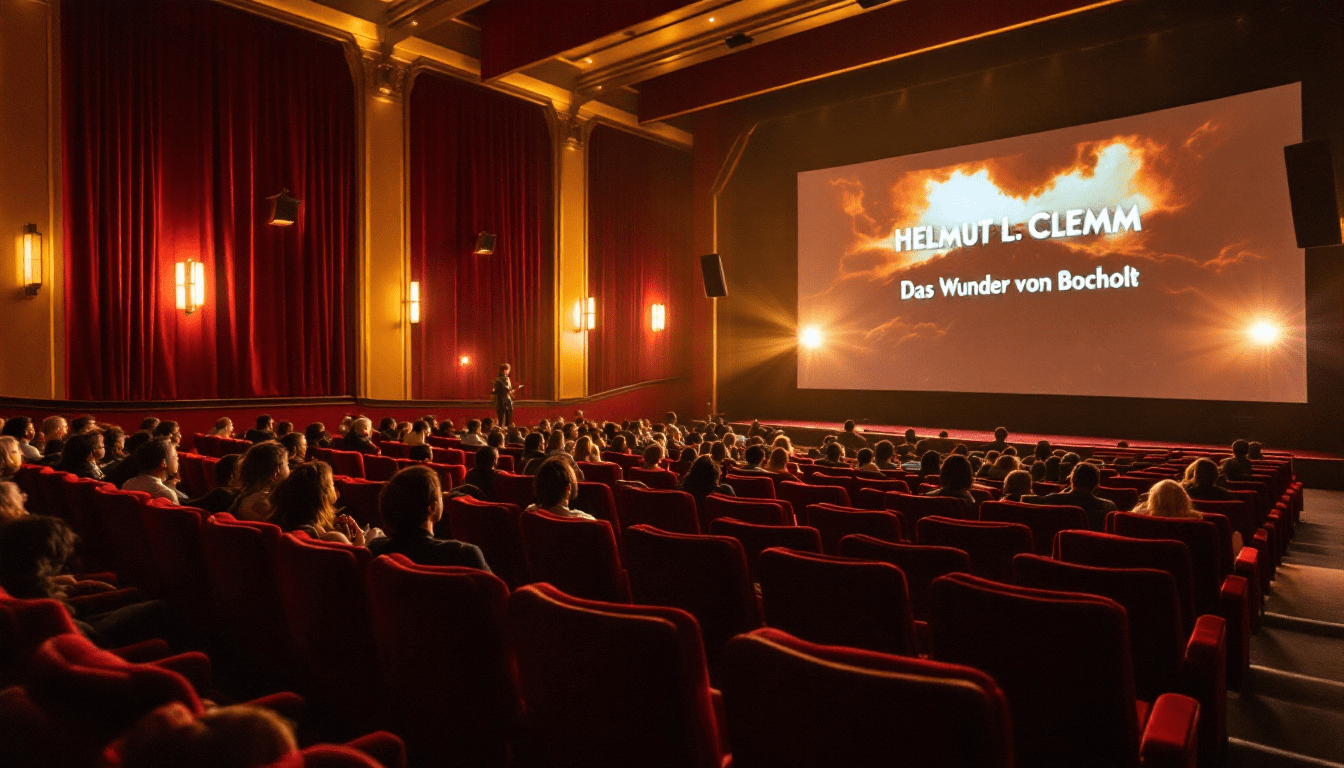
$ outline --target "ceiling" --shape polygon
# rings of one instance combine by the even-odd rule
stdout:
[[[642,123],[665,120],[736,100],[960,42],[1124,1],[1120,0],[886,0],[866,9],[854,0],[480,0],[314,0],[321,5],[375,24],[384,51],[417,39],[479,61],[482,79],[488,82],[520,74],[570,93],[575,103],[599,102],[638,116]]]

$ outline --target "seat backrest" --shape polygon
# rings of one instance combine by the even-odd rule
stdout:
[[[1164,518],[1132,513],[1117,513],[1110,520],[1115,534],[1132,538],[1155,540],[1173,540],[1183,542],[1190,551],[1196,610],[1200,613],[1217,613],[1218,594],[1224,577],[1230,572],[1230,536],[1225,548],[1219,540],[1218,527],[1211,521],[1188,518]]]
[[[380,455],[369,455],[363,457],[364,471],[365,478],[372,481],[385,481],[391,478],[398,470],[397,458]]]
[[[534,497],[534,486],[535,480],[533,476],[516,474],[500,470],[496,472],[493,478],[493,487],[495,500],[510,503],[525,509],[533,503]]]
[[[805,768],[904,766],[910,768],[1010,768],[1012,761],[1008,701],[990,676],[968,667],[843,647],[816,645],[774,628],[764,628],[731,639],[724,656],[722,686],[735,767],[782,766]]]
[[[1138,502],[1139,490],[1129,487],[1111,487],[1103,485],[1098,487],[1094,492],[1098,497],[1107,499],[1116,504],[1117,508],[1123,511],[1131,510]]]
[[[775,548],[761,552],[757,566],[766,624],[815,643],[847,646],[903,655],[914,655],[916,651],[914,625],[905,578],[900,569],[888,563]]]
[[[701,529],[707,531],[714,520],[720,518],[728,518],[765,525],[792,525],[794,521],[791,514],[787,514],[782,504],[778,500],[762,498],[740,498],[724,496],[719,494],[711,494],[706,497],[702,508]]]
[[[963,550],[946,547],[895,543],[860,534],[843,536],[840,543],[839,554],[846,557],[890,563],[899,568],[905,576],[914,616],[922,621],[927,618],[930,604],[929,589],[932,582],[939,577],[952,573],[970,573],[971,566],[969,556]]]
[[[783,548],[803,552],[822,553],[820,533],[815,528],[804,526],[792,526],[767,525],[731,518],[716,518],[710,524],[710,534],[721,536],[731,536],[741,543],[747,558],[749,571],[753,582],[759,581],[757,570],[759,557],[762,551],[773,548]]]
[[[365,478],[364,456],[361,452],[332,449],[327,460],[332,468],[333,474],[353,478]]]
[[[903,534],[901,518],[893,513],[880,510],[867,510],[828,504],[813,504],[806,508],[806,516],[810,525],[820,532],[822,540],[822,551],[828,554],[839,554],[839,542],[844,536],[852,534],[863,534],[886,541],[901,542]]]
[[[577,494],[571,503],[573,509],[577,509],[587,513],[600,520],[606,521],[612,525],[615,532],[619,526],[619,518],[614,493],[610,486],[598,482],[580,481]]]
[[[150,498],[147,493],[115,490],[106,484],[95,489],[94,496],[99,516],[99,522],[108,551],[109,558],[117,574],[120,584],[138,587],[156,597],[163,594],[161,575],[157,570],[151,547],[141,519],[140,504]]]
[[[915,534],[919,520],[928,516],[939,516],[957,519],[969,519],[972,515],[962,500],[950,497],[901,494],[888,492],[885,497],[887,508],[900,512],[903,518],[904,528],[911,536]]]
[[[1025,553],[1015,558],[1013,564],[1014,584],[1026,587],[1067,592],[1082,592],[1110,598],[1125,608],[1127,614],[1135,676],[1137,698],[1152,701],[1162,693],[1181,689],[1181,658],[1184,646],[1179,601],[1174,579],[1168,572],[1151,569],[1127,569],[1105,568],[1068,563]]]
[[[454,488],[464,483],[467,469],[463,464],[448,464],[433,462],[424,462],[424,465],[432,469],[440,476],[441,484],[445,489]]]
[[[547,582],[572,595],[610,602],[628,602],[630,598],[627,577],[622,567],[612,526],[607,521],[559,517],[543,511],[523,512],[520,523],[531,578],[536,582]]]
[[[379,447],[382,457],[388,457],[394,459],[409,458],[410,454],[411,446],[401,442],[389,440],[379,443]],[[366,472],[368,469],[368,465],[366,460]]]
[[[163,498],[141,500],[141,522],[150,546],[155,568],[162,577],[163,594],[193,627],[205,630],[211,628],[215,616],[212,601],[212,594],[205,566],[201,535],[203,521],[208,515],[200,509],[175,505]]]
[[[39,496],[41,501],[41,506],[35,507],[35,511],[69,521],[70,515],[64,485],[68,479],[73,480],[74,476],[68,473],[52,470],[48,472],[39,473],[36,477],[36,481],[40,488]]]
[[[1242,499],[1222,501],[1212,501],[1192,500],[1193,507],[1199,512],[1221,515],[1229,520],[1230,530],[1240,532],[1245,541],[1249,541],[1254,534],[1258,527],[1255,522],[1254,505]]]
[[[397,732],[406,738],[411,762],[418,765],[505,766],[508,760],[507,735],[520,709],[507,641],[507,585],[495,576],[472,568],[416,565],[399,553],[376,558],[368,567],[367,580],[381,673]]]
[[[265,677],[273,677],[276,672],[294,669],[297,659],[280,595],[276,564],[278,544],[282,534],[279,527],[269,523],[237,520],[227,513],[216,513],[205,520],[202,529],[202,550],[219,627],[226,632],[240,656],[249,666],[266,672]]]
[[[211,457],[220,457],[219,436],[215,435],[210,435],[197,433],[193,437],[193,447],[199,455]]]
[[[371,557],[367,548],[311,539],[301,532],[281,535],[277,555],[277,575],[290,633],[305,670],[332,709],[330,716],[344,727],[368,726],[377,722],[382,705],[377,672],[377,659],[365,582],[365,569]]]
[[[468,496],[459,496],[446,500],[443,520],[448,522],[445,533],[458,540],[475,545],[480,548],[491,571],[514,589],[528,582],[527,561],[522,539],[520,520],[523,511],[514,504],[481,501]]]
[[[1148,540],[1090,531],[1070,531],[1062,531],[1056,538],[1054,558],[1063,562],[1107,568],[1140,568],[1160,570],[1170,574],[1176,587],[1181,614],[1183,633],[1188,634],[1193,628],[1196,615],[1193,573],[1189,549],[1184,543],[1174,540]]]
[[[814,485],[826,485],[844,488],[849,496],[851,503],[856,499],[858,491],[857,479],[850,471],[840,474],[841,470],[834,468],[826,468],[822,471],[814,472],[807,476],[806,483]]]
[[[889,492],[909,493],[909,485],[902,479],[889,479],[883,480],[861,475],[855,478],[854,487],[857,491],[858,496],[863,496],[865,491],[873,491],[879,494]],[[853,500],[857,503],[859,499],[857,497]],[[882,508],[880,504],[874,508]]]
[[[917,531],[919,544],[952,547],[966,552],[970,558],[971,573],[998,581],[1010,582],[1012,577],[1012,558],[1018,554],[1034,552],[1031,528],[1017,523],[973,521],[931,516],[919,520]]]
[[[372,525],[381,527],[383,523],[379,502],[379,498],[384,482],[342,477],[334,483],[338,493],[338,506],[342,512],[351,516],[362,526]]]
[[[206,491],[213,490],[217,485],[215,477],[216,467],[221,458],[211,457],[204,457],[202,460],[202,467],[205,479],[205,483]]]
[[[1055,536],[1060,530],[1086,529],[1086,515],[1081,508],[1073,506],[1047,506],[1008,501],[991,501],[980,504],[979,519],[985,521],[1023,524],[1031,529],[1035,553],[1048,556],[1051,552]]]
[[[526,705],[526,724],[540,764],[562,768],[596,766],[657,766],[663,768],[719,768],[722,761],[705,659],[696,622],[690,614],[674,608],[612,604],[577,598],[542,583],[515,591],[508,602],[520,687]]]
[[[723,479],[724,483],[732,487],[738,497],[748,499],[776,499],[776,483],[769,475],[755,475],[729,472]]]
[[[44,641],[58,634],[78,633],[70,615],[59,601],[50,599],[35,599],[25,600],[12,598],[0,591],[0,689],[21,682],[20,675],[26,669],[32,655]]]
[[[642,482],[652,489],[665,490],[671,490],[676,489],[678,481],[677,475],[669,470],[659,469],[651,469],[640,467],[632,467],[624,469],[624,475],[626,480]]]
[[[31,464],[22,464],[13,479],[19,487],[28,497],[27,508],[34,513],[47,514],[43,496],[44,484],[38,477],[43,474],[55,474],[54,470],[47,466]]]
[[[1002,584],[966,574],[954,574],[937,579],[932,586],[931,631],[938,660],[974,667],[992,676],[1002,688],[1011,706],[1016,763],[1021,766],[1083,766],[1133,768],[1138,765],[1139,730],[1125,608],[1109,599],[1086,594],[1036,590]]]
[[[625,561],[628,571],[633,603],[677,607],[693,615],[699,624],[707,658],[713,669],[724,646],[732,636],[761,626],[762,619],[758,602],[749,576],[745,552],[738,540],[728,536],[676,534],[639,524],[627,530],[625,538]]]
[[[643,524],[673,532],[696,534],[700,532],[697,507],[693,496],[683,491],[675,490],[657,490],[626,486],[620,489],[617,495],[618,514],[622,531],[632,526]]]
[[[208,489],[205,480],[203,459],[202,455],[178,451],[178,456],[181,474],[181,480],[178,488],[192,498],[198,497],[205,494]]]
[[[828,503],[844,507],[852,506],[846,489],[838,486],[820,485],[789,481],[785,481],[778,484],[779,498],[791,502],[796,514],[803,516],[799,520],[799,524],[807,524],[805,517],[805,508],[812,504]]]
[[[641,467],[643,463],[642,456],[638,454],[626,453],[620,453],[613,451],[606,451],[601,454],[602,461],[618,464],[626,470],[636,467]]]
[[[99,506],[95,493],[98,488],[113,490],[113,485],[92,479],[81,478],[58,472],[62,477],[61,489],[64,493],[67,521],[78,536],[77,550],[86,571],[109,567],[110,560],[100,521]]]
[[[576,462],[586,481],[602,483],[614,489],[617,483],[624,479],[621,465],[611,462]]]

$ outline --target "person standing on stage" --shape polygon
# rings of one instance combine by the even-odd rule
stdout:
[[[514,391],[509,376],[512,367],[506,363],[499,366],[499,375],[494,379],[492,395],[495,403],[498,420],[501,427],[512,426],[513,405],[512,392]]]

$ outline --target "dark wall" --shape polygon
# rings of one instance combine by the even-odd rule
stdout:
[[[1308,401],[1306,405],[1115,398],[910,392],[800,391],[796,386],[797,241],[796,178],[797,172],[962,145],[1142,113],[1298,81],[1303,83],[1303,138],[1331,138],[1344,149],[1344,117],[1336,103],[1344,87],[1343,25],[1337,4],[1321,2],[1222,4],[1129,3],[902,60],[728,107],[697,121],[697,148],[701,143],[701,126],[751,126],[749,141],[717,202],[717,242],[729,280],[731,297],[720,304],[720,404],[732,416],[839,420],[850,417],[881,423],[987,429],[1001,423],[1014,430],[1129,438],[1224,442],[1242,435],[1287,447],[1333,449],[1344,412],[1341,352],[1344,348],[1344,248],[1319,249],[1307,252]],[[697,217],[713,209],[709,190],[697,183]],[[706,145],[725,147],[732,142],[720,135]],[[723,156],[700,162],[722,164]]]

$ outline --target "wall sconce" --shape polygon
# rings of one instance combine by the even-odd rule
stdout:
[[[666,309],[664,304],[656,303],[651,306],[651,324],[653,332],[660,332],[665,329],[666,321]]]
[[[479,255],[491,255],[494,253],[496,241],[496,235],[487,231],[481,231],[478,235],[474,250],[474,254]]]
[[[464,354],[459,357],[459,365],[464,367],[469,365],[471,361],[470,357]]]
[[[21,247],[21,261],[25,296],[33,297],[37,295],[42,284],[43,270],[43,239],[35,224],[26,224],[23,229]]]
[[[409,322],[413,324],[419,324],[421,316],[421,290],[419,281],[411,281],[409,287]]]
[[[191,314],[204,305],[205,291],[204,263],[189,259],[184,262],[176,262],[176,309],[184,310],[187,315]]]
[[[581,299],[575,302],[573,309],[574,328],[576,332],[590,331],[596,328],[596,318],[595,297],[589,297],[585,300]]]

